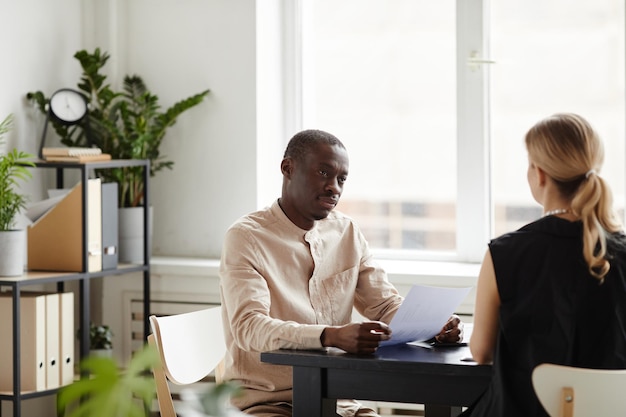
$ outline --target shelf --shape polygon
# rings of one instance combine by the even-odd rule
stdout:
[[[20,394],[21,399],[25,399],[41,397],[49,395],[56,394],[61,387],[56,388],[37,391],[22,391]],[[14,394],[6,391],[0,391],[0,400],[9,400],[9,401],[14,399]]]
[[[132,264],[121,264],[115,269],[110,269],[92,272],[62,272],[40,271],[27,271],[22,276],[8,277],[0,277],[0,287],[7,286],[13,287],[49,283],[56,283],[84,279],[98,278],[103,276],[129,274],[128,273],[145,271],[148,269],[148,265]]]
[[[91,170],[130,167],[143,167],[144,201],[148,201],[148,185],[150,165],[149,160],[115,160],[84,163],[62,162],[48,162],[39,160],[34,162],[35,168],[48,168],[56,170],[56,188],[64,188],[63,172],[67,169],[80,171],[80,181],[82,185],[82,199],[81,203],[82,217],[82,263],[84,270],[79,272],[29,271],[18,277],[0,277],[0,291],[11,289],[12,294],[13,324],[13,392],[0,391],[0,401],[9,401],[13,403],[13,417],[21,417],[21,400],[56,394],[61,387],[36,391],[20,391],[21,382],[20,365],[21,340],[20,317],[21,291],[23,287],[39,284],[57,283],[57,293],[62,291],[64,282],[79,281],[79,298],[78,325],[81,330],[79,340],[79,353],[74,360],[77,364],[89,354],[90,290],[90,281],[94,278],[103,278],[138,272],[143,273],[144,307],[144,339],[149,333],[150,297],[150,268],[148,248],[148,210],[144,211],[143,223],[144,231],[144,264],[119,264],[117,268],[90,272],[86,270],[87,260],[87,220],[86,199],[88,190],[86,185]]]
[[[52,162],[41,160],[34,161],[36,167],[45,168],[77,169],[98,169],[117,168],[139,166],[149,166],[149,160],[119,159],[113,159],[115,160],[103,161],[97,161],[85,163],[65,162]]]

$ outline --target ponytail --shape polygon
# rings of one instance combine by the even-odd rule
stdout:
[[[602,283],[610,269],[610,265],[607,255],[607,239],[610,238],[609,234],[615,233],[621,230],[621,225],[615,216],[612,207],[612,193],[605,180],[596,174],[595,170],[591,170],[582,181],[571,205],[573,213],[581,219],[583,227],[583,255],[591,275],[598,279]]]

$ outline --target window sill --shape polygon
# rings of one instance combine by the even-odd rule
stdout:
[[[475,286],[480,268],[480,264],[443,261],[420,261],[379,259],[378,262],[387,272],[392,282],[406,284],[412,284],[418,282],[426,284],[425,280],[432,285],[439,283],[443,285],[466,286]]]
[[[400,284],[427,283],[434,285],[439,282],[444,285],[474,286],[480,269],[480,264],[440,261],[423,261],[401,260],[378,259],[379,264],[386,270],[392,282]],[[157,256],[151,258],[151,269],[158,274],[194,276],[218,276],[219,270],[219,259],[214,259]]]

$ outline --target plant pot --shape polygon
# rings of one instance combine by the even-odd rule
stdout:
[[[0,231],[0,276],[19,276],[23,275],[24,271],[26,247],[26,235],[25,230],[10,230],[8,231]]]
[[[143,264],[144,260],[144,225],[143,221],[144,211],[144,207],[129,207],[125,208],[119,208],[118,217],[119,227],[118,231],[119,245],[119,262],[126,263]],[[149,214],[148,225],[148,254],[151,254],[151,248],[153,208],[149,207],[148,216]]]
[[[103,357],[112,358],[113,356],[113,350],[111,349],[91,349],[89,353],[90,356]]]

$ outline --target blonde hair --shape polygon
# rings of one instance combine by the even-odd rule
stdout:
[[[572,212],[581,219],[583,227],[583,255],[590,273],[602,283],[610,268],[607,252],[607,239],[609,235],[620,231],[622,226],[613,210],[613,198],[610,188],[603,178],[598,175],[604,159],[604,151],[602,143],[598,135],[589,123],[578,114],[556,114],[540,121],[527,132],[525,139],[529,159],[555,181],[559,190],[564,197],[570,200]]]

